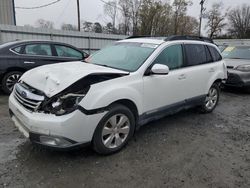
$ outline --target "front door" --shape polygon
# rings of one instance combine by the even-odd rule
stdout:
[[[163,111],[172,107],[175,108],[176,106],[183,105],[186,94],[184,89],[187,87],[186,82],[186,75],[184,66],[183,49],[181,44],[176,44],[178,45],[174,45],[166,47],[154,61],[153,64],[163,64],[169,67],[170,71],[168,75],[155,75],[153,74],[145,75],[143,79],[144,83],[144,111],[146,115],[148,115]]]

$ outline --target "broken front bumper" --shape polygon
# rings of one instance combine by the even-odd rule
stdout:
[[[95,114],[91,115],[86,115],[78,110],[66,115],[62,116],[58,116],[51,114],[47,114],[35,112],[31,112],[26,109],[14,98],[12,93],[9,99],[9,103],[10,115],[16,126],[21,132],[33,142],[39,144],[50,147],[58,149],[67,149],[79,146],[88,144],[92,139],[95,129],[102,117],[104,116],[105,112]]]

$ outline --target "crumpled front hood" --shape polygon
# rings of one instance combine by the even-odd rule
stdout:
[[[122,71],[115,69],[109,68],[87,63],[85,63],[78,61],[80,62],[73,62],[61,63],[49,65],[42,66],[31,70],[27,72],[21,77],[21,81],[22,81],[31,86],[39,90],[44,92],[49,98],[60,92],[74,83],[80,79],[88,75],[93,74],[109,73],[124,74],[128,74],[128,72]]]
[[[234,68],[235,68],[240,65],[244,65],[248,64],[249,65],[250,64],[250,60],[240,59],[224,59],[225,62],[227,66]]]

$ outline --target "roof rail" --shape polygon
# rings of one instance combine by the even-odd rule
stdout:
[[[135,35],[133,36],[133,35],[126,38],[127,39],[140,38],[152,38],[155,36],[147,35]]]
[[[212,43],[214,43],[212,39],[207,37],[193,36],[183,35],[185,36],[177,35],[173,35],[175,36],[170,36],[165,39],[165,41],[169,41],[180,40],[195,40],[207,42]]]
[[[195,40],[207,42],[212,43],[214,44],[213,40],[211,38],[205,37],[196,36],[180,35],[175,35],[166,37],[162,36],[158,36],[144,35],[140,35],[136,36],[130,36],[125,39],[141,38],[150,38],[163,39],[165,41],[183,40]]]

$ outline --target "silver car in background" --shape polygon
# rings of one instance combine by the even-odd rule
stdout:
[[[222,54],[224,59],[226,63],[228,71],[228,78],[225,84],[227,86],[239,87],[244,88],[249,92],[250,92],[250,46],[249,46],[243,45],[245,46],[229,46],[223,50]]]

